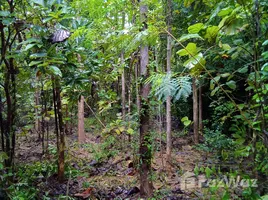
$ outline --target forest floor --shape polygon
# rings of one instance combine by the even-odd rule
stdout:
[[[80,145],[76,142],[77,138],[73,135],[66,136],[66,163],[67,171],[66,180],[62,183],[58,183],[55,171],[51,174],[42,175],[34,181],[34,187],[39,188],[39,196],[42,200],[44,195],[48,196],[52,199],[59,199],[58,197],[70,196],[74,199],[139,199],[139,176],[138,169],[136,169],[137,157],[133,152],[129,151],[130,147],[125,145],[121,137],[121,144],[116,145],[111,142],[107,146],[103,137],[90,133],[86,133],[86,144]],[[211,197],[204,198],[204,190],[198,187],[198,183],[194,173],[196,166],[206,166],[213,162],[209,159],[209,154],[196,150],[192,144],[192,140],[190,136],[185,136],[181,137],[174,137],[173,144],[174,150],[172,156],[173,161],[172,165],[165,166],[165,143],[161,140],[161,147],[156,150],[152,162],[153,173],[152,177],[155,194],[155,199],[166,199],[170,200],[181,199],[208,199]],[[47,160],[55,169],[56,163],[56,155],[52,156],[42,156],[42,144],[36,140],[36,135],[27,138],[23,137],[19,138],[19,144],[17,147],[17,163],[31,164],[36,162],[41,163]],[[55,153],[56,145],[56,140],[52,138],[49,142],[49,151]],[[160,139],[158,137],[155,142],[159,148],[160,143]],[[129,142],[125,141],[126,145]]]

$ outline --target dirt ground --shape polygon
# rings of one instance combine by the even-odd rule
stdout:
[[[99,152],[99,147],[104,140],[99,136],[87,133],[86,141],[84,145],[80,145],[76,143],[77,139],[73,134],[66,137],[66,164],[71,165],[72,169],[79,171],[81,175],[74,177],[67,177],[63,183],[58,183],[56,173],[46,178],[41,178],[36,182],[36,186],[41,188],[39,196],[42,200],[42,195],[47,194],[53,199],[57,199],[58,195],[68,195],[76,199],[139,199],[139,174],[135,162],[135,155],[126,150],[119,150],[117,154],[100,162],[93,157]],[[184,177],[194,177],[194,169],[196,165],[203,165],[207,160],[207,155],[196,150],[191,145],[191,137],[184,136],[183,138],[179,137],[174,138],[173,144],[174,150],[172,156],[173,161],[172,165],[166,165],[165,158],[165,143],[161,140],[162,148],[155,153],[152,162],[152,176],[155,194],[155,199],[166,199],[170,200],[181,199],[202,199],[202,193],[198,187],[185,187]],[[37,161],[41,161],[45,159],[53,159],[49,156],[42,155],[42,145],[40,141],[37,141],[37,135],[26,137],[20,137],[16,152],[18,151],[16,163],[32,163]],[[49,144],[55,148],[56,144],[55,139],[50,139]]]

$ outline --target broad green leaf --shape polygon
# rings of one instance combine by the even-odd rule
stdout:
[[[201,66],[205,64],[205,58],[204,60],[203,55],[204,54],[200,53],[194,56],[189,59],[183,64],[186,68],[191,69],[201,64]]]
[[[0,16],[2,17],[6,17],[10,16],[10,12],[8,11],[0,11]]]
[[[185,56],[190,54],[191,55],[195,55],[197,54],[197,50],[196,45],[195,43],[188,43],[188,45],[184,48],[186,49],[182,49],[177,52],[177,54],[179,54],[181,56]]]
[[[33,66],[37,65],[43,62],[44,61],[31,61],[29,64],[30,67]]]
[[[46,57],[47,55],[47,53],[37,53],[30,55],[30,59],[33,59],[42,57]]]
[[[232,81],[228,81],[226,84],[229,88],[234,89],[232,90],[236,89],[236,85],[235,81],[231,80]]]
[[[262,196],[261,199],[262,200],[268,200],[268,195],[264,195],[266,196]]]
[[[226,51],[229,51],[231,48],[229,44],[222,44],[222,48]]]
[[[245,67],[238,69],[238,72],[243,74],[248,72],[248,66],[245,66]]]
[[[179,38],[179,42],[183,42],[189,39],[199,39],[203,40],[203,39],[200,35],[196,34],[187,34],[185,35],[184,35]]]
[[[229,7],[225,8],[223,8],[218,14],[219,17],[223,17],[229,14],[233,11],[233,9]]]
[[[135,134],[134,133],[134,130],[130,128],[128,130],[127,128],[127,133],[131,135]]]
[[[268,44],[268,40],[267,40],[263,42],[262,46],[264,46]]]
[[[187,116],[186,116],[182,118],[181,121],[182,122],[189,120]]]
[[[209,41],[207,42],[211,42],[215,41],[215,40],[217,36],[219,31],[219,27],[217,26],[211,26],[207,28],[206,33],[204,37],[205,38]]]
[[[221,77],[225,78],[231,75],[230,73],[223,73],[225,74],[221,74]]]
[[[220,88],[218,85],[216,88],[212,90],[210,96],[214,96],[216,93]]]
[[[204,24],[202,23],[199,23],[192,25],[188,27],[188,32],[191,34],[195,34],[199,32],[204,26]]]
[[[24,50],[26,51],[32,48],[37,44],[34,43],[30,43],[32,44],[29,44],[26,46]]]
[[[62,74],[60,69],[56,66],[49,66],[49,70],[55,75],[61,77],[62,77]]]

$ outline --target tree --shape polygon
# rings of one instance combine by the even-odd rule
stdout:
[[[171,128],[171,96],[169,96],[171,95],[167,96],[166,105],[166,128],[167,140],[167,144],[166,155],[167,163],[170,163],[171,161],[172,142]],[[171,37],[168,33],[167,35],[167,74],[171,74],[171,65],[172,47],[172,43],[171,45],[172,39]],[[172,10],[171,5],[172,7],[172,2],[171,0],[167,0],[167,22],[168,32],[171,33],[172,14]]]
[[[152,196],[153,192],[153,185],[150,179],[151,171],[151,163],[152,153],[150,148],[151,140],[149,126],[150,121],[148,96],[150,91],[150,85],[142,83],[140,88],[141,100],[140,126],[140,170],[139,168],[140,176],[140,196],[143,198],[147,198]],[[140,48],[140,76],[145,80],[148,76],[149,53],[149,48],[147,44],[142,44]],[[148,11],[147,5],[141,0],[140,1],[140,16],[143,28],[142,31],[145,31],[148,27],[146,20],[146,16]]]

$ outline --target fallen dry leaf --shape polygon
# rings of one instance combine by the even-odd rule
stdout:
[[[84,191],[85,192],[75,194],[74,196],[78,197],[82,197],[84,199],[89,197],[93,189],[94,188],[89,188]]]

